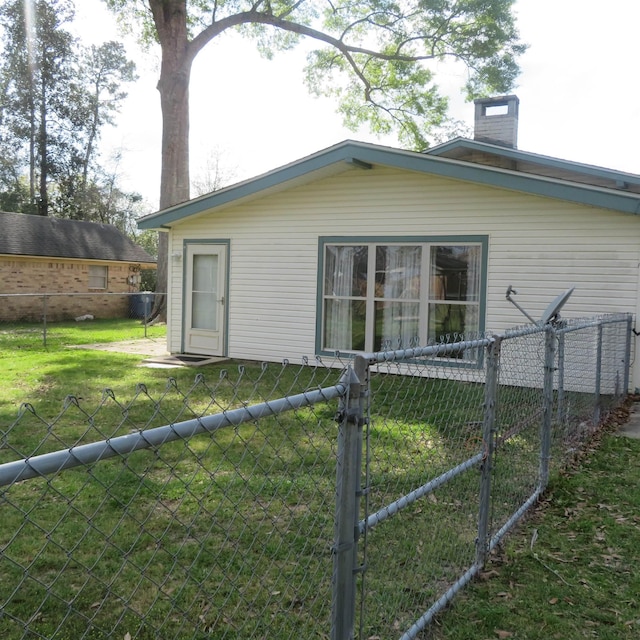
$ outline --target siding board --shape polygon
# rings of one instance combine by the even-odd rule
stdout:
[[[486,329],[501,330],[527,321],[504,297],[509,284],[520,291],[516,299],[533,317],[539,317],[552,299],[569,286],[577,287],[562,315],[572,317],[613,312],[636,312],[640,253],[640,221],[636,216],[427,175],[375,167],[372,171],[351,171],[236,206],[183,220],[171,230],[170,254],[182,250],[184,240],[226,239],[230,242],[228,346],[230,357],[279,361],[314,355],[315,343],[318,236],[378,236],[389,239],[396,236],[485,235],[489,236]],[[179,351],[182,316],[182,264],[170,261],[170,350]]]

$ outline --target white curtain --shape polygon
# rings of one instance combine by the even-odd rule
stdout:
[[[348,350],[352,349],[352,327],[353,323],[352,310],[352,296],[355,255],[357,247],[349,246],[329,246],[327,249],[325,269],[325,298],[326,302],[325,317],[325,349]]]
[[[382,264],[377,265],[378,275],[382,270],[384,281],[382,292],[384,302],[376,304],[382,306],[381,344],[374,348],[387,349],[409,348],[419,343],[419,311],[421,248],[413,246],[389,246],[379,248]]]
[[[467,249],[467,301],[471,303],[466,306],[465,326],[465,334],[471,333],[476,334],[479,329],[479,309],[481,274],[481,258],[482,252],[480,246],[470,246]]]

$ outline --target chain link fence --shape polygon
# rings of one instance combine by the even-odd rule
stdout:
[[[152,396],[142,384],[125,404],[107,391],[98,407],[89,409],[71,396],[58,417],[46,419],[27,404],[1,435],[0,630],[5,638],[335,638],[417,638],[441,609],[482,569],[491,551],[543,492],[549,478],[622,400],[629,385],[631,317],[624,315],[514,330],[501,335],[420,348],[293,365],[242,365],[234,372],[222,369],[214,381],[199,373],[190,389],[182,389],[171,379],[161,396]]]
[[[343,388],[336,386],[336,370],[318,366],[241,369],[233,376],[225,371],[214,383],[198,374],[192,387],[183,391],[171,380],[161,397],[151,397],[142,385],[133,399],[123,405],[107,391],[99,407],[88,412],[76,398],[68,398],[61,414],[47,423],[27,404],[15,424],[3,434],[2,458],[14,461],[1,465],[2,501],[2,608],[0,630],[5,638],[191,638],[268,638],[276,628],[280,638],[314,637],[316,630],[330,628],[331,571],[335,474],[335,398]]]
[[[48,341],[55,338],[56,330],[70,323],[90,323],[102,320],[127,319],[140,321],[140,336],[147,337],[147,328],[152,319],[152,314],[156,298],[166,294],[145,291],[115,292],[94,293],[26,293],[14,294],[0,293],[0,332],[9,333],[26,344],[41,344],[48,347]]]

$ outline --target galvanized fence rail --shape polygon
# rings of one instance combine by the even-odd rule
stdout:
[[[0,435],[0,497],[0,631],[5,638],[328,638],[416,638],[485,564],[492,550],[543,492],[551,476],[622,400],[629,385],[631,316],[616,315],[540,327],[528,326],[502,334],[402,351],[368,354],[341,361],[239,367],[236,375],[221,369],[214,383],[199,373],[190,389],[182,390],[171,379],[162,393],[154,395],[142,384],[125,403],[106,391],[97,409],[69,396],[60,415],[46,420],[29,404]]]

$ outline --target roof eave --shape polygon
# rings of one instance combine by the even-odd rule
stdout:
[[[277,190],[284,189],[303,178],[314,179],[333,165],[343,165],[342,170],[379,165],[413,171],[515,191],[553,198],[626,213],[640,214],[640,195],[515,171],[427,154],[390,148],[372,144],[347,141],[260,176],[142,218],[137,222],[140,229],[160,229],[169,227],[185,218],[229,204]]]
[[[135,259],[137,258],[124,259],[76,256],[66,256],[38,254],[10,253],[0,253],[0,258],[10,258],[31,259],[50,260],[84,262],[103,262],[123,264],[148,265],[151,267],[157,267],[157,260]]]
[[[580,173],[603,179],[640,185],[640,175],[630,173],[583,163],[576,162],[488,143],[459,137],[447,142],[428,149],[425,153],[433,156],[442,157],[453,151],[464,149],[497,155],[512,160],[537,164],[553,168]]]
[[[267,193],[285,189],[299,183],[301,179],[306,177],[308,181],[356,168],[371,168],[345,151],[354,143],[347,141],[268,172],[236,184],[140,218],[137,222],[139,229],[155,229],[170,228],[172,224],[188,217],[231,203],[235,203]]]

